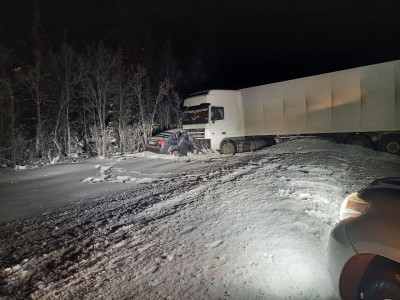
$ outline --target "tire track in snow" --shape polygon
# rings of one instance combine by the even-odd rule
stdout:
[[[162,181],[156,184],[145,184],[129,191],[89,200],[85,203],[66,210],[60,210],[38,218],[8,223],[0,227],[0,295],[16,299],[24,299],[31,295],[42,295],[39,291],[55,289],[63,289],[62,285],[83,284],[78,275],[80,270],[94,266],[101,269],[99,265],[118,248],[123,248],[127,251],[141,246],[144,254],[151,246],[142,244],[146,241],[135,240],[135,234],[144,228],[146,229],[155,220],[171,216],[183,206],[191,203],[177,204],[155,215],[148,212],[153,206],[180,195],[186,191],[194,189],[203,180],[216,180],[225,174],[229,174],[231,169],[238,167],[233,158],[233,162],[226,164],[227,160],[218,161],[213,164],[208,164],[191,174],[184,174],[179,178]],[[111,260],[111,265],[118,262]]]

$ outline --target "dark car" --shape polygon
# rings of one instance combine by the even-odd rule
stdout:
[[[181,129],[174,129],[162,132],[153,137],[149,138],[146,145],[146,150],[156,153],[163,154],[170,154],[178,156],[182,155],[186,156],[188,152],[201,151],[201,148],[197,141],[185,131]]]
[[[342,299],[400,299],[400,178],[384,178],[375,181],[358,192],[347,197],[341,207],[341,220],[331,232],[328,249],[328,267],[333,284]]]

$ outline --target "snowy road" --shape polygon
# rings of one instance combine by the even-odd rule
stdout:
[[[35,218],[3,224],[0,228],[0,298],[9,299],[24,298],[41,299],[173,299],[336,299],[328,278],[326,267],[326,248],[329,232],[338,220],[339,207],[345,195],[355,191],[375,178],[400,175],[400,157],[352,146],[335,144],[321,140],[295,140],[253,153],[210,159],[206,157],[175,161],[186,166],[186,171],[172,176],[162,176],[138,183],[137,179],[124,183],[131,188],[103,195]],[[107,186],[114,183],[105,181],[97,184],[87,183],[82,184]]]
[[[116,180],[108,180],[107,185],[100,186],[96,184],[82,184],[81,179],[92,178],[102,179],[96,166],[112,166],[112,172],[114,176],[137,178],[143,180],[164,177],[173,177],[185,172],[185,170],[194,168],[193,164],[189,164],[185,161],[166,159],[157,159],[158,157],[150,154],[145,157],[139,154],[122,158],[118,157],[105,160],[91,159],[73,164],[48,166],[44,168],[37,168],[15,172],[10,170],[2,170],[0,174],[0,223],[8,222],[18,218],[32,217],[51,212],[55,209],[86,202],[88,198],[95,198],[105,194],[119,191],[132,187]]]

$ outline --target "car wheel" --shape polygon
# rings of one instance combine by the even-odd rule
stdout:
[[[177,150],[179,149],[174,149],[172,150],[171,150],[170,154],[174,156],[179,157],[180,155],[179,151]]]
[[[400,270],[399,265],[389,264],[385,262],[381,261],[381,266],[376,270],[372,272],[369,272],[365,279],[363,278],[359,291],[359,299],[367,300],[394,299],[400,299]]]
[[[394,134],[387,134],[381,138],[379,142],[378,147],[380,151],[387,152],[393,154],[400,154],[400,135]]]
[[[385,277],[387,278],[376,279],[370,282],[363,291],[360,292],[360,299],[370,300],[393,299],[400,299],[400,281],[395,277]]]
[[[220,150],[221,154],[227,154],[225,155],[231,154],[235,154],[236,151],[235,146],[232,142],[228,141],[225,141],[222,145]]]

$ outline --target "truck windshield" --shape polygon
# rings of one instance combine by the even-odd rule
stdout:
[[[207,106],[192,106],[187,109],[184,114],[182,123],[183,125],[198,124],[204,124],[208,123],[209,117],[209,107]]]

